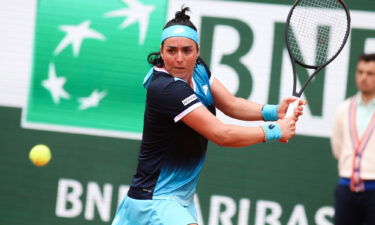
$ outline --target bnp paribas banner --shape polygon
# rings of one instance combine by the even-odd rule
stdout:
[[[166,20],[167,1],[139,1],[135,0],[121,1],[94,1],[90,0],[70,1],[46,1],[40,0],[38,4],[38,11],[35,38],[34,65],[28,105],[24,121],[27,127],[38,128],[115,136],[122,135],[131,138],[139,138],[142,130],[142,123],[145,92],[141,85],[144,75],[150,67],[144,62],[149,52],[157,50],[160,37],[160,31]]]
[[[161,30],[166,21],[184,4],[192,9],[192,19],[200,31],[201,45],[201,55],[210,67],[214,75],[224,83],[231,92],[241,97],[263,103],[277,103],[283,98],[291,95],[292,85],[291,64],[285,48],[284,33],[284,24],[291,5],[268,4],[255,2],[201,1],[133,0],[115,1],[46,1],[40,0],[38,4],[35,40],[34,62],[28,104],[23,117],[24,127],[42,129],[141,139],[145,91],[141,86],[144,76],[150,67],[146,62],[147,55],[159,47]],[[367,21],[375,21],[372,13],[352,10],[353,21],[351,39],[341,54],[331,65],[321,72],[304,93],[303,97],[309,101],[304,117],[299,124],[299,134],[325,137],[329,136],[332,117],[337,104],[353,93],[353,72],[358,54],[364,51],[375,50],[373,29],[375,25]],[[249,124],[218,115],[226,122],[242,125]],[[299,82],[305,81],[309,71],[302,69],[299,73]]]
[[[144,77],[150,68],[146,60],[148,54],[159,49],[161,32],[164,25],[183,4],[191,8],[191,19],[200,31],[201,55],[214,74],[235,95],[261,103],[275,104],[292,93],[292,68],[285,46],[284,31],[287,14],[294,0],[236,1],[190,0],[38,0],[36,7],[34,46],[27,104],[21,109],[0,107],[1,128],[0,133],[0,180],[0,225],[41,225],[110,224],[119,203],[126,194],[136,165],[136,159],[142,132],[146,92],[142,85]],[[346,0],[352,16],[352,27],[349,41],[338,58],[319,74],[306,89],[303,96],[308,102],[303,117],[299,120],[297,135],[289,144],[271,143],[235,149],[209,145],[207,160],[202,172],[195,197],[200,225],[244,225],[248,224],[269,225],[326,225],[333,224],[333,193],[337,180],[337,164],[330,152],[329,140],[332,117],[338,104],[355,92],[354,75],[358,55],[363,52],[375,52],[375,3],[370,1]],[[44,144],[50,147],[52,154],[52,161],[44,167],[34,167],[27,157],[30,148],[37,144]],[[233,120],[220,113],[219,118],[226,123],[248,126],[254,126],[258,124]],[[299,85],[305,80],[309,71],[301,69],[298,75]]]

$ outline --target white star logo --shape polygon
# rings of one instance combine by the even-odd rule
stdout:
[[[63,89],[63,87],[66,81],[66,77],[57,77],[54,64],[52,62],[50,65],[49,63],[49,68],[48,79],[42,81],[42,86],[46,88],[50,93],[52,97],[55,104],[59,104],[60,102],[60,98],[69,99],[70,95]]]
[[[92,107],[96,107],[98,106],[100,101],[107,95],[107,92],[105,90],[101,92],[97,91],[99,90],[94,90],[91,94],[90,96],[86,97],[79,98],[80,105],[79,108],[80,110],[84,110]]]
[[[122,9],[111,11],[109,12],[104,15],[106,17],[127,17],[120,26],[121,30],[122,29],[134,23],[139,22],[140,32],[139,44],[143,44],[144,43],[148,27],[149,19],[149,17],[151,13],[155,8],[155,6],[151,5],[145,5],[140,3],[136,0],[124,0],[122,1],[130,7]]]
[[[70,25],[63,25],[59,27],[62,31],[66,32],[66,35],[56,48],[53,55],[57,55],[69,45],[72,44],[73,48],[73,54],[76,58],[79,54],[82,43],[83,40],[87,38],[102,40],[105,40],[105,36],[102,34],[94,30],[89,28],[90,24],[90,20],[87,20],[76,26]]]

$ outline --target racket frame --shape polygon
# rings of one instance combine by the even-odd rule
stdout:
[[[345,11],[347,18],[347,30],[342,43],[338,51],[328,60],[324,64],[317,66],[308,65],[304,63],[301,62],[293,56],[288,40],[288,33],[290,21],[293,14],[294,10],[302,0],[297,0],[293,5],[288,14],[287,20],[285,26],[285,34],[284,38],[285,38],[286,45],[290,58],[292,66],[293,74],[293,89],[292,96],[299,98],[309,83],[315,76],[321,70],[335,59],[340,53],[345,46],[346,43],[350,33],[350,29],[351,19],[349,11],[345,3],[341,0],[337,0],[343,7]],[[314,69],[315,70],[304,83],[299,92],[296,91],[297,84],[297,80],[296,63],[303,67],[310,69]]]

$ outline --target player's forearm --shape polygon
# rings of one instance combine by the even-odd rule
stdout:
[[[242,147],[251,145],[263,142],[265,138],[264,130],[260,127],[243,127],[232,125],[228,125],[226,124],[221,127],[217,129],[212,137],[208,138],[215,143],[221,146],[228,147]]]
[[[248,121],[253,121],[262,120],[262,115],[261,113],[262,105],[242,98],[234,98],[234,100],[231,105],[222,109],[219,108],[223,113],[230,117],[241,120]]]

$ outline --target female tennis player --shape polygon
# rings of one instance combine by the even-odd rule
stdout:
[[[151,53],[148,57],[148,62],[154,66],[145,77],[144,85],[147,89],[147,93],[143,136],[138,159],[137,171],[133,178],[128,194],[118,208],[112,225],[180,225],[197,224],[197,217],[193,197],[201,168],[205,158],[208,140],[222,146],[231,147],[238,147],[252,145],[258,143],[273,141],[285,142],[295,135],[295,124],[298,118],[302,114],[304,101],[297,107],[292,117],[284,118],[289,103],[293,102],[293,98],[287,98],[279,105],[263,105],[233,96],[212,74],[199,56],[199,44],[197,30],[186,13],[190,9],[186,7],[175,14],[175,18],[169,21],[164,27],[161,38],[160,52]],[[278,122],[257,127],[243,127],[224,124],[214,116],[216,107],[229,116],[237,119],[250,121],[261,120]]]

